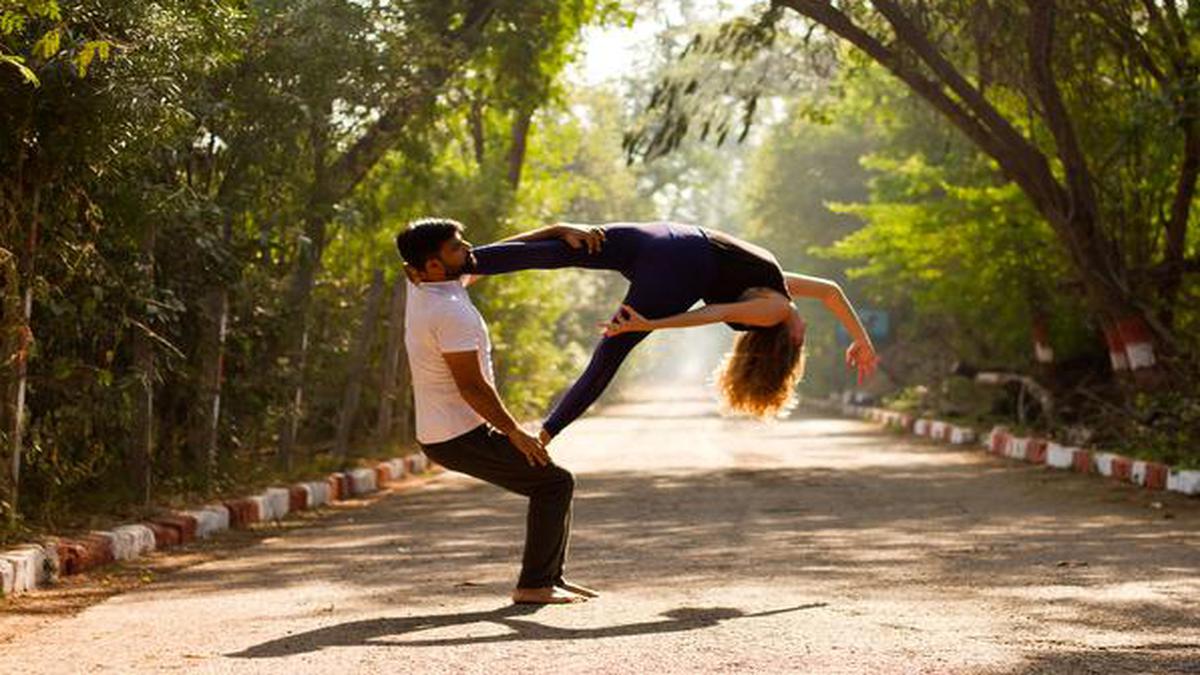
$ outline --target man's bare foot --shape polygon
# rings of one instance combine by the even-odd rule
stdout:
[[[594,598],[599,597],[600,594],[596,591],[587,587],[564,580],[558,584],[558,587],[587,598]]]
[[[512,594],[513,602],[519,604],[565,604],[585,602],[587,597],[559,587],[545,587],[543,588],[515,588]]]

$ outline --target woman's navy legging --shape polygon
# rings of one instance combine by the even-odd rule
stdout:
[[[624,302],[647,318],[660,318],[686,311],[699,300],[713,279],[716,262],[706,237],[700,227],[671,223],[612,224],[604,226],[605,240],[599,252],[590,254],[586,248],[574,249],[561,240],[499,243],[474,248],[475,264],[471,271],[487,275],[527,270],[572,267],[618,271],[631,282]],[[588,409],[605,389],[631,350],[647,336],[648,332],[627,332],[600,340],[586,369],[546,419],[543,427],[553,437]]]

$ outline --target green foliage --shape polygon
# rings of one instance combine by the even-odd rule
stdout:
[[[507,140],[515,114],[529,114],[562,96],[556,82],[584,25],[624,18],[614,2],[491,2],[475,48],[453,40],[478,2],[363,3],[352,0],[176,2],[96,0],[82,3],[6,2],[0,14],[0,164],[0,246],[18,254],[23,285],[33,289],[22,512],[44,521],[81,507],[107,508],[131,497],[142,374],[134,368],[140,342],[153,350],[154,482],[164,490],[219,490],[230,474],[259,475],[276,444],[294,372],[306,383],[300,440],[306,452],[319,452],[333,435],[346,383],[347,361],[362,321],[363,290],[375,268],[398,272],[392,237],[407,218],[436,211],[462,217],[481,242],[564,210],[575,194],[607,199],[605,191],[569,175],[561,146],[542,143],[536,117],[520,195],[508,183]],[[567,282],[521,277],[493,285],[482,300],[496,316],[495,330],[512,396],[523,410],[540,412],[577,351],[549,348],[568,300]],[[325,240],[313,241],[307,224],[325,174],[350,147],[372,133],[383,111],[423,95],[433,104],[414,104],[402,133],[359,190],[335,204]],[[190,440],[212,358],[215,297],[227,299],[217,467],[210,473]],[[281,348],[292,325],[288,303],[301,253],[316,250],[321,263],[309,302],[309,346],[302,364]],[[383,325],[375,339],[355,439],[365,445],[377,408]],[[471,98],[480,98],[493,151],[480,163],[462,142]],[[559,107],[547,116],[547,131],[579,135]],[[440,91],[421,93],[426,76],[450,73]],[[2,376],[10,392],[16,375],[10,366]],[[596,183],[614,176],[596,168]]]
[[[857,284],[845,284],[844,263],[815,255],[813,251],[830,245],[861,226],[861,219],[830,209],[832,203],[866,200],[868,174],[858,159],[874,145],[862,125],[841,116],[837,125],[813,124],[803,112],[809,107],[805,101],[788,107],[783,119],[770,129],[752,159],[741,196],[739,220],[744,222],[744,234],[772,251],[788,271],[835,279],[841,282],[859,307],[865,300]],[[841,353],[845,346],[836,344],[834,332],[835,320],[818,302],[800,302],[799,307],[809,325],[806,347],[809,362],[801,389],[809,395],[819,395],[846,385]]]
[[[535,117],[521,181],[514,194],[506,174],[506,114],[494,111],[486,121],[489,143],[498,147],[478,163],[469,130],[469,109],[445,114],[431,131],[429,146],[441,149],[438,154],[396,153],[380,166],[345,214],[350,218],[331,243],[324,263],[330,277],[365,282],[372,268],[399,270],[392,238],[411,219],[433,214],[456,218],[467,225],[466,239],[483,244],[514,233],[558,221],[595,222],[649,218],[653,210],[649,199],[637,193],[637,175],[625,166],[618,147],[623,119],[619,100],[609,91],[574,91],[571,106],[548,106]],[[570,270],[557,272],[529,272],[480,280],[470,291],[488,322],[494,346],[497,381],[509,406],[525,417],[545,415],[550,400],[580,372],[597,337],[593,324],[615,307],[626,284],[618,275]]]
[[[56,0],[11,0],[0,7],[0,67],[13,67],[29,85],[40,86],[40,80],[35,70],[46,67],[66,51],[66,57],[76,68],[80,78],[86,77],[90,66],[98,59],[102,62],[109,61],[113,43],[107,39],[75,40],[67,33],[68,27],[59,4]],[[70,41],[64,51],[64,37]]]
[[[899,323],[899,336],[907,345],[932,344],[949,354],[943,365],[956,360],[1020,370],[1032,368],[1032,332],[1035,316],[1047,320],[1058,360],[1068,360],[1098,352],[1084,307],[1076,296],[1060,292],[1072,283],[1071,265],[1055,235],[1021,190],[1001,177],[995,163],[909,94],[898,91],[878,66],[863,65],[842,79],[840,113],[872,140],[873,150],[862,155],[862,166],[871,172],[869,199],[830,205],[835,212],[854,216],[866,225],[818,251],[823,255],[852,263],[847,275],[859,281],[870,299],[908,319]]]

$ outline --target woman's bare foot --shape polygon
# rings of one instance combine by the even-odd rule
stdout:
[[[599,597],[600,594],[596,591],[587,587],[564,580],[558,584],[558,587],[587,598],[594,598]]]
[[[512,594],[513,602],[519,604],[566,604],[584,602],[588,600],[586,596],[572,592],[564,588],[555,587],[533,588],[521,588],[517,587]]]

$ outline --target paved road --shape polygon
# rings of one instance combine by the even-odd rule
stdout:
[[[421,489],[389,496],[364,509],[338,511],[310,527],[287,530],[217,560],[184,569],[0,644],[2,672],[553,672],[1055,673],[1200,672],[1200,502],[1034,467],[1011,465],[975,450],[957,450],[892,435],[862,422],[802,415],[771,425],[719,418],[699,392],[661,392],[582,421],[556,441],[555,456],[579,475],[570,576],[605,591],[604,597],[577,607],[516,608],[506,602],[522,538],[523,500],[450,474]]]

